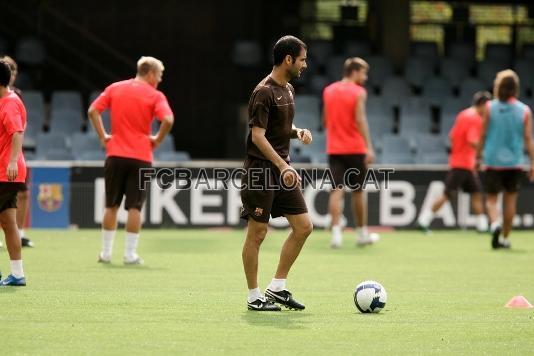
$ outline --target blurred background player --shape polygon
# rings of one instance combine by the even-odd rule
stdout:
[[[278,40],[273,49],[273,58],[274,66],[272,72],[256,86],[249,100],[249,121],[250,131],[247,138],[247,157],[244,164],[246,172],[242,179],[246,186],[241,190],[242,208],[241,217],[247,220],[247,233],[242,252],[243,263],[249,291],[247,302],[248,309],[256,311],[281,311],[277,303],[292,309],[302,310],[306,307],[294,299],[286,287],[286,282],[289,271],[313,228],[300,186],[300,178],[297,173],[289,164],[290,138],[297,138],[305,144],[311,143],[312,137],[309,130],[294,127],[293,122],[295,107],[295,92],[290,80],[300,77],[302,71],[306,69],[306,45],[296,37],[286,36]],[[259,249],[266,236],[270,217],[286,217],[292,230],[282,248],[278,267],[274,277],[263,295],[260,291],[257,278]],[[274,183],[282,189],[270,188]],[[256,181],[256,187],[248,186]]]
[[[338,248],[342,245],[342,226],[339,221],[342,214],[344,187],[348,186],[352,191],[352,209],[357,228],[357,245],[363,245],[372,244],[380,238],[377,234],[370,234],[367,229],[367,212],[366,199],[363,191],[367,169],[367,165],[373,162],[375,157],[366,116],[365,108],[367,97],[367,92],[363,86],[368,78],[369,66],[363,59],[356,57],[347,59],[344,64],[343,73],[343,79],[326,87],[323,93],[324,111],[324,125],[327,133],[326,137],[329,165],[334,181],[334,186],[330,193],[329,202],[329,212],[331,216],[332,232],[331,247]],[[348,174],[349,170],[358,169],[359,174]]]
[[[28,212],[29,198],[29,193],[27,181],[24,184],[20,186],[20,190],[17,196],[17,211],[16,215],[19,234],[21,239],[22,247],[34,247],[33,242],[27,237],[26,237],[24,228],[26,217]],[[13,91],[22,99],[22,91],[15,87],[14,85],[18,72],[18,66],[14,59],[8,56],[5,56],[0,59],[4,60],[10,67],[11,71],[11,79],[9,84],[9,88]],[[29,178],[27,174],[26,180]]]
[[[481,183],[477,171],[477,149],[479,145],[482,126],[482,115],[487,111],[487,103],[491,98],[491,94],[486,91],[480,91],[475,94],[473,98],[472,106],[464,110],[459,113],[449,134],[451,146],[451,151],[449,159],[449,166],[450,170],[447,175],[445,181],[445,192],[432,205],[430,210],[426,210],[422,211],[418,220],[418,224],[422,230],[427,231],[435,215],[445,203],[454,197],[457,193],[459,189],[471,195],[471,201],[474,213],[476,214],[476,229],[480,232],[486,232],[488,229],[488,223],[486,215],[484,213]]]
[[[123,260],[124,264],[142,264],[142,259],[136,254],[141,224],[141,210],[147,194],[139,185],[139,169],[151,167],[153,157],[152,150],[159,146],[172,127],[174,119],[165,95],[156,89],[162,80],[164,67],[161,61],[152,57],[141,57],[137,63],[137,74],[135,78],[111,84],[91,105],[88,111],[90,120],[106,150],[105,175],[106,206],[103,219],[102,230],[103,247],[98,260],[103,263],[111,262],[113,242],[117,227],[117,212],[125,194],[125,208],[128,212],[126,227],[125,249]],[[112,130],[111,135],[105,132],[100,113],[107,109],[111,109]],[[151,136],[151,123],[154,117],[163,121],[157,135]]]
[[[505,70],[497,73],[494,83],[494,99],[489,103],[487,111],[483,117],[482,135],[481,139],[483,150],[483,161],[486,168],[485,182],[486,200],[492,238],[492,249],[511,248],[509,238],[513,221],[516,212],[517,198],[524,175],[522,168],[524,153],[526,149],[530,159],[529,179],[534,182],[534,145],[532,141],[532,115],[528,106],[518,100],[519,92],[519,78],[513,70]],[[499,215],[498,196],[499,192],[503,192],[503,216],[502,227]]]
[[[8,277],[0,281],[0,286],[26,286],[26,280],[24,275],[21,254],[21,242],[16,222],[17,194],[26,180],[26,167],[22,149],[23,136],[26,124],[26,110],[20,98],[9,87],[11,76],[9,64],[0,59],[0,223],[4,232],[6,244],[10,259],[11,273]]]

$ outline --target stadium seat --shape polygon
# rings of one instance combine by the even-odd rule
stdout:
[[[243,41],[235,41],[232,52],[232,62],[236,65],[242,67],[251,68],[255,68],[261,65],[263,56],[260,44],[255,41],[241,40]]]
[[[342,79],[343,75],[343,69],[346,58],[345,56],[335,56],[328,59],[327,65],[326,69],[328,78],[332,81],[334,81]]]
[[[76,110],[68,109],[61,109],[59,110],[54,110],[51,115],[50,127],[50,131],[56,133],[72,134],[81,131],[82,124],[81,117],[81,112]]]
[[[492,88],[494,80],[497,72],[501,71],[510,67],[503,62],[498,61],[491,59],[487,59],[479,63],[478,68],[478,78],[485,84],[486,88]]]
[[[87,150],[82,152],[81,151],[79,155],[74,155],[75,159],[80,160],[101,161],[105,160],[106,159],[106,155],[105,151],[101,150]]]
[[[521,89],[526,89],[530,90],[532,95],[534,92],[534,77],[534,60],[527,60],[523,59],[517,61],[514,68],[520,79]],[[525,91],[523,90],[522,91],[521,95],[525,95]]]
[[[445,78],[441,77],[432,77],[427,79],[423,85],[423,95],[427,101],[433,105],[437,105],[442,102],[446,98],[452,96],[452,88],[449,82]]]
[[[111,117],[110,110],[107,110],[101,113],[101,115],[103,124],[105,129],[107,133],[111,133]],[[92,91],[89,97],[89,101],[87,107],[89,107],[100,94],[102,92],[98,91]],[[94,131],[91,124],[89,124],[88,131]]]
[[[302,151],[301,151],[303,155],[308,155],[312,158],[312,163],[327,163],[326,148],[326,138],[324,132],[314,131],[312,129],[313,142],[309,145],[302,145],[303,147]]]
[[[475,78],[468,78],[461,83],[459,90],[460,98],[470,102],[474,94],[479,91],[484,90],[488,90],[489,88],[486,83],[479,79]]]
[[[163,141],[157,149],[159,151],[169,152],[173,152],[175,151],[175,147],[174,138],[172,135],[173,134],[170,134],[166,136]]]
[[[69,152],[64,150],[52,148],[43,152],[41,150],[37,152],[37,159],[42,160],[62,160],[66,161],[74,159],[73,155]]]
[[[41,40],[34,38],[30,37],[26,37],[21,39],[17,42],[15,52],[15,56],[16,60],[22,64],[33,65],[40,65],[44,63],[46,56],[46,52],[43,44]]]
[[[42,151],[40,150],[45,151],[51,149],[57,149],[68,150],[69,147],[66,139],[63,134],[53,133],[39,133],[36,138],[36,152]]]
[[[386,57],[380,56],[371,56],[366,59],[370,67],[368,84],[375,88],[382,87],[386,79],[393,76],[393,67],[390,61]]]
[[[422,134],[420,133],[426,134],[431,132],[431,114],[428,102],[422,98],[413,97],[402,103],[400,110],[400,120],[399,133],[404,136],[408,137],[412,137]]]
[[[24,91],[23,94],[24,105],[25,105],[27,112],[27,125],[32,127],[39,128],[37,132],[41,130],[43,126],[45,114],[44,101],[42,93],[38,91]]]
[[[428,134],[420,134],[414,138],[416,146],[416,151],[418,155],[423,154],[442,153],[446,153],[447,148],[444,141],[442,136],[438,135]]]
[[[378,138],[384,134],[392,133],[393,127],[393,109],[386,100],[380,97],[374,97],[370,96],[367,100],[367,106],[366,108],[367,118],[371,134],[374,138]]]
[[[188,152],[182,151],[175,151],[171,152],[167,151],[156,151],[154,155],[155,155],[155,159],[160,161],[177,162],[186,162],[191,160],[191,158]]]
[[[440,127],[440,131],[441,135],[448,135],[452,127],[459,112],[464,109],[468,107],[471,103],[455,98],[451,97],[444,100],[442,107],[441,105]]]
[[[81,112],[83,109],[81,94],[76,91],[56,91],[52,93],[51,107],[52,111],[60,109],[70,109],[75,110]]]
[[[389,134],[385,134],[382,138],[383,141],[382,146],[382,151],[383,155],[408,154],[412,154],[414,150],[413,149],[413,145],[410,138],[406,137],[402,135]]]
[[[313,129],[311,130],[318,129],[322,125],[321,121],[321,117],[320,108],[321,101],[319,97],[314,95],[298,95],[295,100],[295,112],[294,123],[297,127],[304,128]]]
[[[418,154],[416,157],[416,163],[419,164],[439,164],[443,165],[444,164],[448,164],[449,157],[447,153],[445,152],[434,152],[432,153],[422,154]]]
[[[308,51],[309,55],[313,61],[315,63],[320,66],[326,64],[327,59],[331,57],[333,53],[333,46],[331,41],[323,40],[314,40],[307,43]]]
[[[506,68],[509,68],[512,62],[513,52],[512,46],[507,44],[488,43],[485,48],[485,54],[484,56],[485,60],[492,60],[502,64],[500,65]]]
[[[84,152],[91,151],[99,151],[104,152],[99,139],[96,135],[85,133],[78,132],[71,135],[72,148],[72,152],[74,156],[78,159],[88,159],[86,158],[82,158]]]
[[[346,43],[343,49],[343,54],[346,58],[353,57],[360,57],[364,59],[365,61],[365,57],[367,57],[371,54],[371,50],[369,44],[365,42],[352,42],[352,41]]]
[[[29,120],[28,119],[26,128],[24,132],[23,147],[26,148],[30,148],[34,149],[36,145],[36,140],[37,136],[40,131],[37,126],[29,124]]]
[[[420,41],[412,42],[411,46],[412,48],[412,56],[424,59],[430,62],[435,64],[439,57],[438,47],[436,42]]]
[[[474,43],[459,42],[455,42],[450,44],[448,51],[448,57],[454,59],[461,61],[469,70],[472,68],[476,61],[476,49]]]
[[[530,60],[533,61],[534,59],[534,44],[524,44],[522,48],[522,58],[526,60]]]
[[[426,79],[434,75],[434,67],[433,63],[423,58],[411,57],[406,62],[404,71],[406,80],[412,85],[420,88],[424,83]]]
[[[458,87],[462,81],[469,77],[469,68],[462,60],[453,58],[444,58],[441,60],[440,71],[442,76],[449,81],[452,86]]]
[[[309,86],[311,93],[316,94],[314,95],[322,96],[322,93],[325,87],[331,83],[331,82],[327,76],[321,75],[315,74],[317,75],[312,76],[309,82]]]
[[[382,87],[382,96],[386,102],[390,103],[390,105],[399,106],[404,101],[411,95],[411,90],[406,80],[402,77],[389,77],[384,83]]]

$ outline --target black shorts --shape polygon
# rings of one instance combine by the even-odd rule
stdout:
[[[339,188],[346,186],[350,189],[356,191],[362,191],[367,173],[366,156],[365,154],[348,154],[346,155],[329,155],[329,167],[333,179],[334,187]]]
[[[280,171],[274,166],[272,162],[253,158],[247,158],[244,163],[244,168],[246,172],[243,176],[241,186],[241,198],[242,202],[241,217],[247,221],[250,217],[256,221],[268,224],[270,216],[274,218],[287,215],[296,215],[308,212],[307,207],[302,192],[299,187],[288,189],[283,188],[280,184]]]
[[[0,182],[0,212],[4,211],[11,208],[16,209],[17,207],[17,195],[24,185],[24,183],[12,182]]]
[[[151,163],[144,161],[129,158],[115,157],[108,157],[105,162],[104,170],[105,174],[106,207],[111,207],[120,206],[124,195],[126,196],[125,205],[126,210],[131,208],[140,210],[147,197],[147,191],[139,189],[140,180],[139,175],[140,169],[151,167]]]
[[[445,195],[449,198],[456,194],[459,189],[467,193],[477,193],[481,192],[481,185],[480,180],[476,172],[470,170],[464,169],[452,168],[448,173],[445,180]]]
[[[522,179],[525,175],[523,171],[518,169],[505,169],[501,170],[491,169],[487,169],[485,176],[485,192],[492,194],[496,194],[503,191],[511,193],[519,191],[521,187]]]

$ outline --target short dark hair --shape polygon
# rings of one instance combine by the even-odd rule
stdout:
[[[490,101],[492,98],[491,94],[487,91],[479,91],[475,93],[472,100],[472,104],[475,106],[478,106],[486,104],[486,102]]]
[[[9,64],[4,60],[0,60],[0,86],[7,87],[8,87],[11,79],[11,70]]]
[[[501,101],[506,101],[513,97],[519,97],[519,78],[515,72],[510,69],[508,69],[498,72],[494,84],[494,96],[498,98]]]
[[[344,62],[343,75],[347,77],[351,75],[353,71],[358,71],[362,69],[364,69],[369,70],[369,66],[367,62],[361,58],[359,57],[351,57],[353,58],[349,58]]]
[[[306,44],[301,40],[293,36],[288,35],[279,39],[274,46],[273,51],[273,62],[275,66],[280,65],[288,54],[293,58],[293,61],[298,57],[302,49],[307,49]]]

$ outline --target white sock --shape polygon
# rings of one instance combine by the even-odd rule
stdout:
[[[24,276],[23,268],[22,261],[23,260],[12,260],[10,261],[11,269],[11,273],[14,277],[19,278],[25,277]]]
[[[102,233],[102,253],[103,257],[111,257],[112,253],[113,243],[116,232],[116,230],[104,230],[103,228]]]
[[[342,229],[340,225],[335,225],[333,226],[332,227],[332,239],[331,244],[334,245],[341,245],[342,241]]]
[[[487,218],[485,214],[480,214],[478,215],[477,216],[477,230],[480,232],[484,232],[488,230],[488,222]]]
[[[273,291],[278,292],[286,289],[286,279],[279,279],[273,278],[268,288],[269,289]]]
[[[19,235],[20,238],[23,239],[21,238],[25,237],[25,233],[24,229],[18,229]]]
[[[491,232],[493,232],[498,228],[500,227],[500,222],[498,221],[493,221],[495,222],[491,223],[491,227],[490,228]]]
[[[363,227],[358,227],[356,228],[356,232],[359,237],[364,237],[368,236],[368,230],[367,226],[361,226]]]
[[[260,291],[259,287],[256,288],[252,289],[249,289],[248,300],[248,302],[252,302],[258,299],[265,299]]]
[[[139,233],[136,233],[126,232],[125,243],[125,250],[124,255],[127,259],[132,260],[138,257],[137,254],[137,248],[139,237]]]
[[[431,221],[433,220],[434,214],[429,208],[428,210],[421,211],[421,213],[418,220],[419,225],[426,228],[429,226]]]

